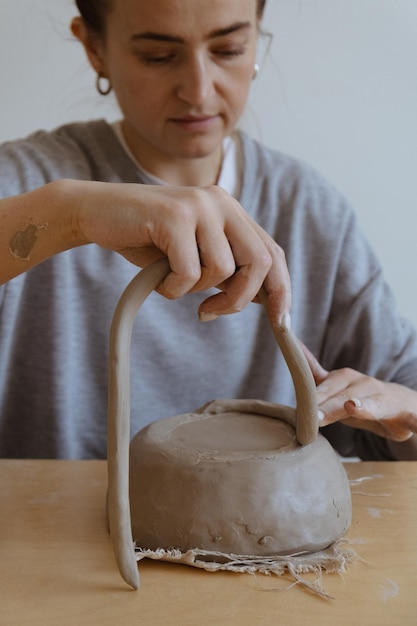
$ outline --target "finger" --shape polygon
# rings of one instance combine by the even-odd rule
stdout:
[[[367,421],[357,418],[353,417],[349,417],[342,420],[340,422],[350,427],[371,432],[379,436],[383,437],[387,436],[383,428],[379,422],[373,421]]]
[[[158,195],[156,208],[145,214],[146,219],[142,228],[142,237],[148,240],[152,247],[159,249],[168,259],[171,271],[158,288],[158,292],[169,298],[178,298],[192,290],[197,283],[201,280],[202,270],[199,247],[197,237],[197,230],[200,222],[207,221],[206,215],[208,215],[207,206],[211,206],[211,196],[206,191],[194,189],[187,190],[187,194],[180,193],[174,188],[168,188],[162,191],[162,199]],[[216,234],[220,231],[223,236],[223,230],[221,225],[217,227]],[[205,228],[209,231],[210,227],[206,225]]]
[[[146,246],[119,249],[116,251],[130,262],[139,267],[144,268],[156,261],[162,258],[168,258],[171,271],[156,289],[156,291],[165,297],[171,299],[175,299],[180,297],[192,289],[195,284],[199,282],[202,274],[197,247],[190,247],[188,252],[184,250],[181,257],[176,257],[175,253],[167,254],[155,246],[150,245]]]
[[[247,265],[237,269],[231,277],[221,283],[221,292],[206,299],[199,307],[200,319],[209,319],[219,315],[232,314],[241,311],[247,304],[253,300],[259,290],[259,284],[262,284],[262,279],[252,266]]]
[[[349,368],[343,368],[343,369],[331,371],[319,384],[317,388],[317,398],[321,419],[321,426],[326,426],[338,421],[348,418],[345,406],[346,401],[354,397],[359,397],[361,394],[361,390],[367,377]]]
[[[193,262],[191,258],[188,263],[182,263],[177,265],[173,259],[168,256],[171,271],[165,279],[160,285],[157,290],[160,294],[169,299],[176,299],[181,297],[192,290],[193,286],[199,281],[201,274],[201,268],[199,263]],[[198,259],[198,252],[196,255]]]
[[[321,409],[331,411],[337,405],[343,404],[350,397],[360,397],[360,390],[364,384],[365,377],[360,373],[348,368],[344,368],[337,370],[333,370],[318,384],[317,391],[318,401]]]
[[[306,358],[308,364],[313,375],[316,385],[320,384],[326,379],[329,374],[329,372],[324,368],[322,366],[316,358],[302,341],[298,339],[298,342]]]
[[[290,318],[289,314],[292,300],[292,293],[290,277],[284,251],[258,224],[253,223],[253,227],[263,241],[272,259],[272,263],[263,283],[263,287],[267,295],[267,301],[266,306],[272,327],[285,328],[290,328]]]
[[[178,298],[191,291],[201,278],[202,271],[198,246],[196,238],[195,225],[191,220],[184,219],[180,230],[176,221],[175,225],[167,223],[156,238],[158,247],[168,258],[171,271],[159,287],[157,291],[166,297],[171,299]]]
[[[396,415],[388,417],[381,415],[381,404],[372,398],[366,398],[359,400],[355,398],[346,401],[344,407],[349,419],[345,422],[360,428],[372,431],[379,435],[399,442],[405,441],[411,437],[413,433],[417,433],[417,417],[414,413],[408,412],[402,412]]]
[[[235,270],[231,276],[221,282],[221,292],[205,300],[200,307],[200,314],[205,315],[217,315],[234,313],[240,311],[255,298],[263,283],[272,265],[272,258],[262,240],[246,220],[241,219],[233,223],[233,228],[229,224],[225,231],[234,258]]]
[[[342,423],[355,428],[372,432],[378,436],[398,442],[404,442],[411,438],[416,431],[405,428],[399,427],[399,424],[393,423],[389,424],[390,420],[384,420],[378,421],[370,419],[368,420],[351,416],[340,421]]]
[[[228,240],[222,228],[217,225],[211,228],[203,229],[201,233],[197,231],[197,239],[201,268],[201,274],[200,279],[195,285],[191,291],[201,291],[215,286],[219,288],[236,272],[236,262]]]
[[[402,415],[402,422],[404,426],[407,426],[411,433],[416,434],[417,434],[417,416],[415,413],[407,412],[403,414]]]

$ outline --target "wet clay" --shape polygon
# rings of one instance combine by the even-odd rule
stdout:
[[[286,407],[269,406],[276,418],[253,414],[252,402],[230,402],[227,411],[221,401],[212,403],[200,413],[181,415],[154,423],[139,432],[132,440],[130,451],[130,500],[133,536],[139,546],[153,550],[175,548],[184,552],[194,548],[238,555],[287,555],[304,551],[317,552],[343,536],[350,524],[351,510],[349,488],[344,469],[327,441],[321,435],[312,445],[300,446],[296,439],[294,427],[286,421]],[[257,410],[265,409],[267,405],[258,404]]]
[[[14,234],[9,243],[9,252],[15,257],[22,260],[30,260],[30,255],[37,239],[38,232],[47,228],[47,224],[41,226],[31,223],[24,229]]]
[[[351,515],[350,490],[344,469],[332,447],[318,432],[317,406],[314,380],[295,337],[287,330],[272,329],[293,378],[297,403],[295,408],[254,400],[217,400],[192,413],[159,420],[139,432],[133,439],[129,451],[130,423],[129,352],[132,327],[138,310],[149,293],[158,286],[169,271],[167,262],[162,260],[143,270],[126,288],[115,311],[110,338],[108,440],[108,461],[109,481],[108,506],[109,524],[117,562],[123,578],[135,589],[140,585],[132,538],[143,549],[175,548],[184,551],[195,548],[231,555],[286,555],[296,552],[314,552],[328,546],[341,537],[350,525]],[[265,305],[266,296],[262,291],[260,298]]]

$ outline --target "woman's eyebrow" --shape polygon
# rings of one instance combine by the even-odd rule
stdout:
[[[151,31],[146,31],[142,33],[137,33],[131,36],[131,41],[148,40],[175,43],[184,43],[185,41],[182,37]],[[236,22],[227,27],[221,28],[213,31],[209,33],[207,39],[210,39],[225,36],[240,31],[250,29],[252,25],[248,20],[247,22]]]
[[[235,32],[249,29],[253,26],[250,21],[244,21],[246,22],[240,21],[242,22],[236,22],[230,26],[213,31],[209,34],[208,38],[214,38],[228,35]]]

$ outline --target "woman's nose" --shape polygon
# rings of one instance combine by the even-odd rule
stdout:
[[[214,90],[214,79],[213,74],[214,68],[211,67],[209,60],[200,55],[192,58],[185,62],[181,68],[176,91],[178,97],[189,104],[196,106],[201,106],[212,94]]]

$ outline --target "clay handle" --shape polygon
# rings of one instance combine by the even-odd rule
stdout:
[[[311,443],[316,439],[318,432],[318,414],[316,386],[313,376],[304,354],[296,338],[290,330],[279,328],[275,326],[271,322],[271,328],[285,360],[293,381],[296,397],[296,435],[298,442],[302,445],[307,445]],[[265,289],[261,288],[258,297],[262,304],[266,307],[268,299]]]
[[[130,433],[130,361],[129,357],[132,329],[138,311],[145,299],[162,281],[169,272],[169,264],[165,258],[140,271],[126,287],[115,309],[110,332],[109,360],[108,401],[107,434],[108,505],[108,522],[115,555],[119,570],[124,580],[136,590],[139,586],[139,574],[132,541],[129,494],[129,455]]]
[[[169,265],[167,259],[162,259],[145,268],[134,277],[121,296],[114,313],[110,335],[109,360],[108,417],[108,511],[110,532],[117,563],[123,579],[136,590],[139,586],[139,574],[132,541],[129,494],[130,395],[130,361],[129,357],[132,329],[138,310],[147,297],[162,281],[169,272]],[[316,439],[318,428],[318,422],[315,383],[303,353],[291,332],[272,328],[291,374],[295,388],[297,404],[296,415],[296,436],[301,445],[307,445]],[[260,298],[264,305],[267,299],[265,292],[261,289]]]

